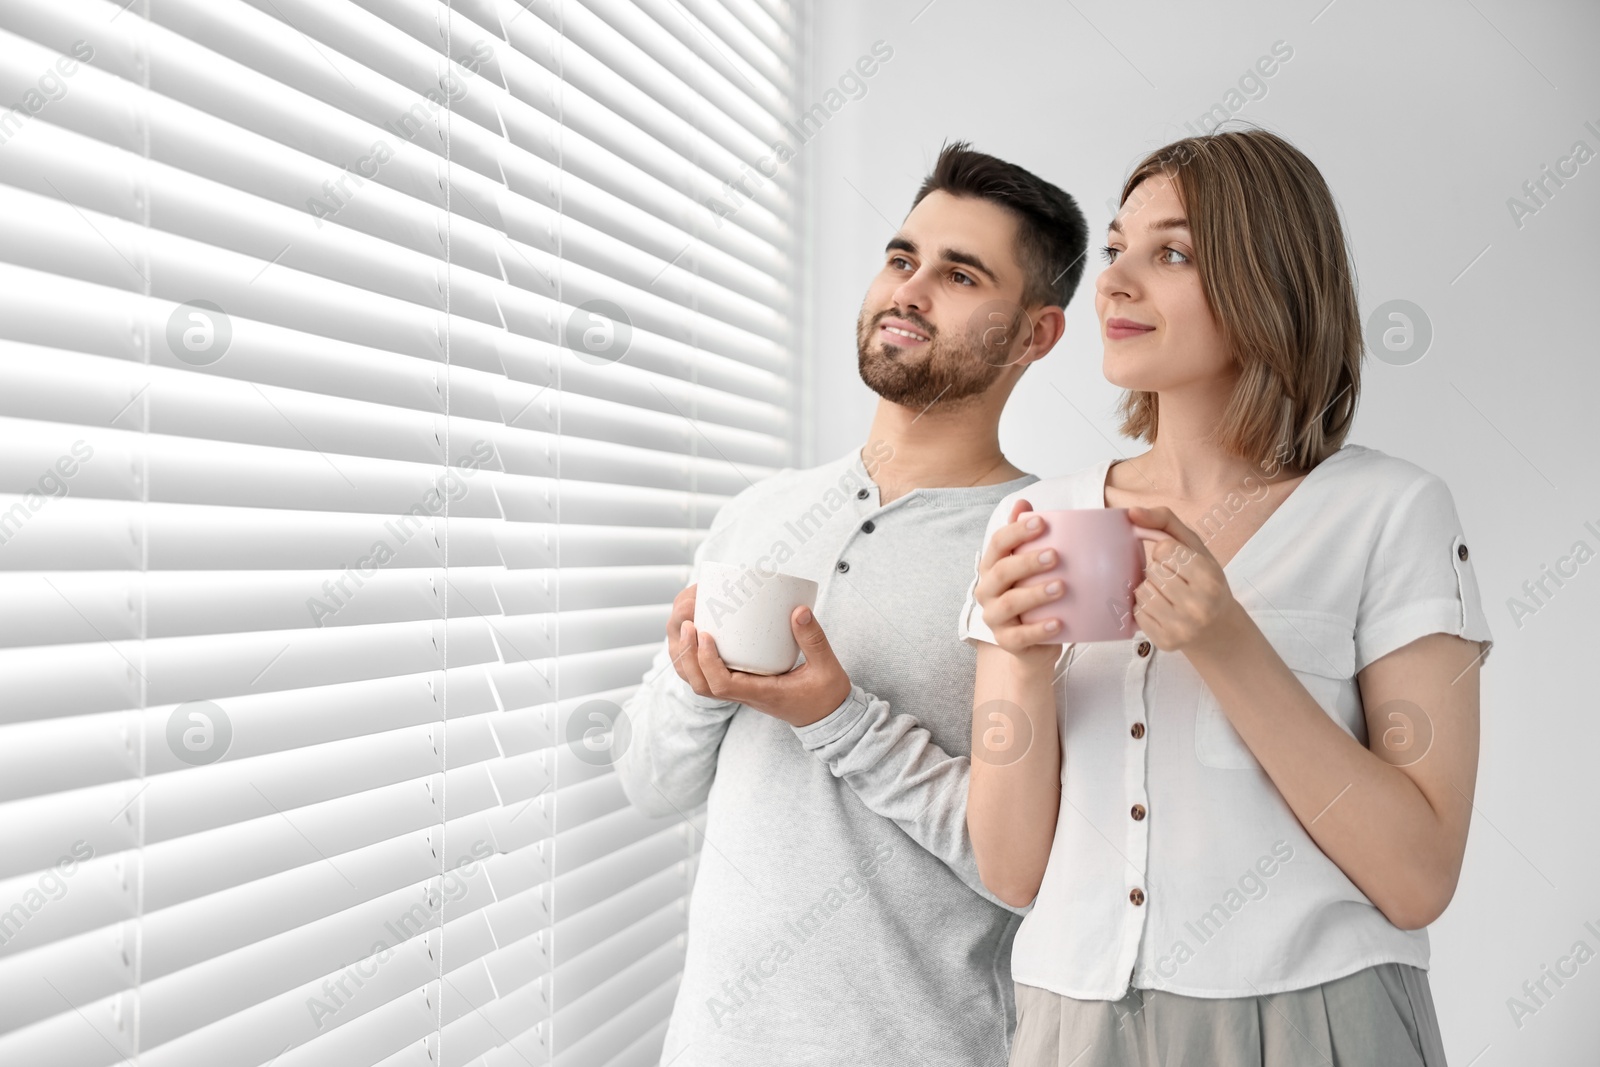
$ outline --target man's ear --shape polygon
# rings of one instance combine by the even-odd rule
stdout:
[[[1026,365],[1044,357],[1062,337],[1065,328],[1064,311],[1060,306],[1042,305],[1027,311],[1032,327],[1027,346],[1017,359],[1017,363]]]

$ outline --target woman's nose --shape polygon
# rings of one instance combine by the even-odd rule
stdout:
[[[1131,296],[1136,285],[1129,272],[1118,262],[1113,262],[1096,278],[1096,291],[1103,296]]]

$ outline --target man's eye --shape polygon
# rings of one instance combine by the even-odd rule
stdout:
[[[962,272],[957,271],[952,273],[952,278],[962,285],[972,285],[976,284],[975,280]]]
[[[907,269],[910,265],[909,261],[903,257],[899,256],[891,257],[890,265],[898,269]]]

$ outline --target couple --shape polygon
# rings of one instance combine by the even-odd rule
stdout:
[[[741,493],[717,515],[695,558],[770,567],[819,581],[818,607],[790,619],[806,661],[778,678],[730,672],[693,623],[694,585],[675,599],[662,652],[627,707],[633,738],[616,765],[631,802],[659,816],[706,808],[682,977],[661,1064],[1088,1067],[1444,1065],[1429,988],[1427,926],[1446,908],[1460,873],[1477,767],[1478,671],[1490,639],[1452,496],[1441,480],[1406,462],[1345,441],[1356,407],[1362,345],[1353,274],[1333,198],[1316,167],[1284,139],[1254,128],[1184,139],[1151,153],[1126,180],[1094,290],[1108,380],[1125,389],[1122,431],[1150,448],[1043,481],[1009,464],[998,445],[998,418],[1027,366],[1052,350],[1083,267],[1087,226],[1072,197],[1019,167],[956,145],[945,148],[887,249],[857,322],[860,374],[880,398],[864,448],[815,470],[784,470]],[[1062,645],[1021,613],[1069,595],[1071,582],[1023,583],[1054,562],[1034,546],[1044,510],[1125,506],[1147,537],[1132,640]]]

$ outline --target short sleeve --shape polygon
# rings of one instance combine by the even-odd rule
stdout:
[[[1423,636],[1446,632],[1481,644],[1481,660],[1486,660],[1493,643],[1472,564],[1472,555],[1447,485],[1437,477],[1427,473],[1399,496],[1380,528],[1363,583],[1355,629],[1356,671]]]
[[[1013,505],[1018,494],[1011,494],[999,502],[988,521],[981,541],[974,554],[973,573],[958,621],[958,636],[964,641],[975,646],[980,642],[992,644],[997,643],[994,635],[983,619],[981,606],[975,600],[975,590],[978,579],[978,568],[983,554],[995,532],[1007,523]]]

